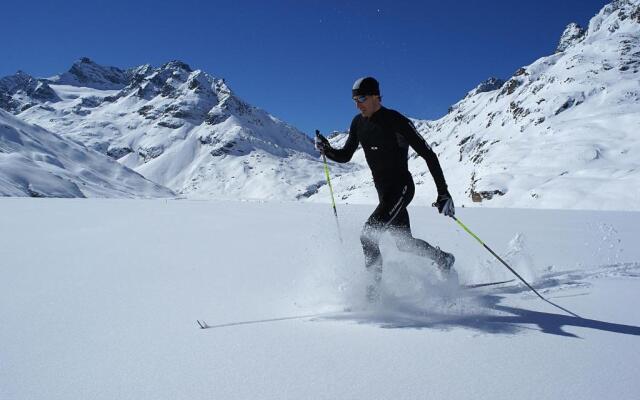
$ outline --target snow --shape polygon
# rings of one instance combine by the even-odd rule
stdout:
[[[459,226],[430,207],[437,194],[424,161],[412,154],[409,163],[418,189],[410,211],[413,234],[456,255],[455,273],[444,277],[425,259],[399,252],[390,238],[382,237],[384,273],[379,304],[367,304],[364,293],[372,278],[365,269],[358,236],[377,198],[362,150],[358,150],[348,165],[330,164],[340,223],[333,217],[322,163],[308,137],[290,125],[236,97],[224,81],[178,61],[123,70],[81,59],[67,72],[45,80],[20,73],[0,80],[0,106],[16,115],[0,110],[0,197],[0,214],[0,399],[363,399],[560,399],[635,399],[640,391],[637,374],[640,351],[640,249],[637,245],[640,199],[639,128],[640,0],[619,0],[603,7],[584,30],[572,23],[565,30],[556,53],[533,61],[505,81],[490,79],[477,86],[437,121],[412,120],[438,154],[461,220],[552,303],[544,302],[517,280],[497,286],[465,290],[461,285],[508,280],[514,276]],[[329,137],[335,147],[344,145],[345,133]]]
[[[387,237],[382,243],[385,260],[382,303],[362,309],[363,286],[367,283],[359,241],[359,231],[372,206],[338,205],[344,245],[340,246],[330,205],[293,202],[1,198],[0,203],[2,277],[0,287],[0,399],[182,399],[306,398],[446,399],[635,398],[640,388],[637,378],[640,276],[640,249],[636,245],[640,213],[625,212],[458,208],[458,217],[552,301],[583,317],[577,319],[540,300],[522,285],[514,283],[492,288],[463,290],[442,279],[425,260],[399,253]],[[410,206],[414,234],[455,253],[460,282],[473,283],[512,277],[509,273],[455,223],[429,207]],[[212,328],[199,330],[195,319],[204,320]]]
[[[103,90],[92,88],[79,86],[58,84],[51,84],[52,89],[54,89],[56,93],[63,102],[72,102],[77,99],[86,97],[88,98],[93,96],[102,98],[103,97],[116,95],[120,90]]]
[[[48,131],[38,126],[26,123],[0,109],[0,196],[63,197],[175,197],[173,192],[150,181],[106,156],[88,149],[82,145]]]

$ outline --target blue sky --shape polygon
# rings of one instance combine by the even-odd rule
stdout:
[[[179,2],[110,0],[106,1],[13,1],[3,5],[4,40],[0,44],[0,76],[10,75],[20,69],[35,76],[50,76],[67,70],[76,59],[86,56],[101,64],[126,68],[148,63],[156,66],[173,59],[180,59],[193,67],[223,78],[240,97],[308,133],[317,128],[324,132],[347,129],[356,109],[350,98],[351,85],[358,77],[374,75],[381,83],[384,105],[416,118],[435,119],[445,114],[448,107],[483,80],[491,76],[507,78],[518,68],[553,52],[566,23],[577,22],[583,26],[609,1],[601,0],[573,0],[528,2],[459,0],[454,2],[432,1],[278,1],[207,1],[183,0]]]

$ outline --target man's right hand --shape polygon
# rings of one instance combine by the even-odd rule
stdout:
[[[326,151],[331,149],[331,146],[328,140],[317,131],[316,132],[315,140],[314,142],[316,150],[324,154]]]

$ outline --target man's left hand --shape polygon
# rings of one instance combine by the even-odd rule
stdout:
[[[434,204],[438,209],[438,211],[446,216],[453,217],[455,216],[455,209],[453,200],[449,193],[439,194],[436,201]]]

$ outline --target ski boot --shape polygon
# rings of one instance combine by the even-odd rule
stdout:
[[[380,300],[381,295],[380,294],[380,288],[378,283],[374,283],[367,286],[366,291],[366,297],[367,303],[372,304],[378,303]]]
[[[382,268],[379,264],[378,266],[369,267],[368,272],[372,274],[373,282],[367,285],[366,292],[366,299],[368,303],[372,304],[380,302],[381,292]]]
[[[442,251],[439,247],[436,247],[438,251],[438,254],[434,260],[437,267],[441,272],[446,273],[450,272],[452,267],[455,262],[455,258],[453,254]]]

